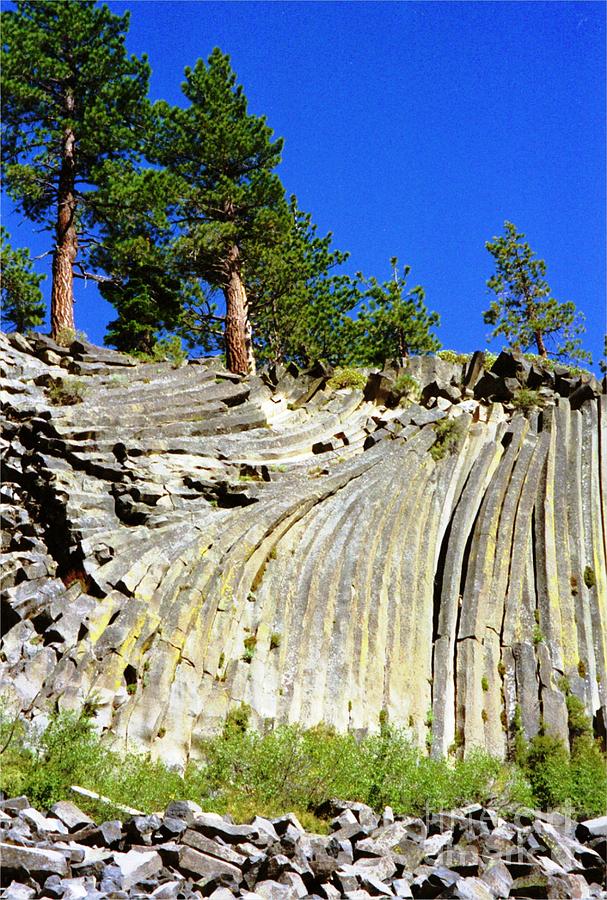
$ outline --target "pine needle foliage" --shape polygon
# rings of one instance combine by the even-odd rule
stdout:
[[[39,286],[46,276],[34,273],[28,249],[12,249],[9,239],[9,234],[6,228],[0,226],[0,254],[2,314],[2,325],[5,330],[15,330],[22,333],[39,326],[44,322],[45,306]]]
[[[546,266],[544,260],[538,259],[528,243],[524,241],[525,234],[518,232],[513,222],[505,221],[503,235],[495,237],[484,245],[495,260],[496,270],[487,282],[488,291],[496,296],[484,314],[484,321],[494,327],[490,338],[504,336],[509,346],[516,350],[526,351],[535,344],[540,357],[552,356],[558,359],[592,361],[591,355],[582,348],[580,335],[584,333],[584,318],[570,301],[562,303],[555,299],[545,278]]]
[[[381,365],[389,358],[403,359],[411,355],[418,355],[436,352],[441,348],[440,340],[430,330],[440,324],[439,313],[428,311],[425,302],[425,290],[419,285],[407,291],[407,281],[411,266],[405,266],[401,274],[398,267],[398,259],[394,256],[390,262],[392,269],[392,278],[381,284],[374,276],[365,281],[360,274],[363,303],[359,310],[354,332],[355,338],[352,353],[354,362],[364,365]]]
[[[62,327],[73,327],[73,268],[82,274],[93,223],[110,212],[96,204],[95,189],[106,180],[106,167],[138,155],[148,124],[146,95],[149,75],[148,61],[128,55],[124,44],[129,15],[118,16],[91,0],[17,0],[15,7],[2,13],[3,42],[2,47],[3,89],[2,99],[3,171],[6,189],[26,217],[54,233],[51,325],[54,334]]]

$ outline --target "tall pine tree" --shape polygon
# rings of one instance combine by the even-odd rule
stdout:
[[[99,217],[111,213],[95,205],[95,188],[104,182],[104,164],[132,157],[142,142],[147,122],[146,98],[149,73],[148,63],[128,55],[124,46],[129,14],[117,17],[105,6],[96,6],[94,0],[17,0],[16,9],[3,12],[3,89],[2,106],[5,183],[8,191],[28,218],[54,232],[51,305],[51,333],[74,329],[73,288],[74,268],[82,273],[90,229]],[[120,208],[110,212],[120,216]]]
[[[592,361],[590,353],[582,349],[580,336],[585,330],[582,316],[571,302],[560,303],[552,296],[550,287],[545,279],[546,267],[544,260],[537,259],[529,244],[523,240],[525,235],[518,232],[514,224],[506,220],[503,234],[484,244],[495,260],[496,271],[487,282],[487,287],[496,297],[484,315],[484,322],[494,326],[491,337],[503,335],[511,348],[526,351],[535,344],[538,354],[543,357],[550,355],[559,358]]]
[[[172,107],[163,102],[156,104],[157,138],[155,159],[181,180],[175,196],[175,215],[182,231],[176,248],[182,274],[200,277],[213,289],[220,290],[225,298],[224,340],[227,366],[231,371],[244,373],[254,369],[251,317],[245,283],[247,266],[260,256],[262,249],[278,245],[289,228],[288,211],[281,182],[274,170],[280,161],[283,140],[274,140],[264,117],[249,114],[243,88],[238,85],[228,57],[216,48],[206,63],[201,60],[185,71],[186,81],[181,87],[190,105],[184,109]]]

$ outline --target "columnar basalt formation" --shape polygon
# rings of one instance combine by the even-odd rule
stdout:
[[[63,349],[45,337],[2,336],[4,563],[2,694],[9,705],[36,720],[51,709],[94,709],[97,722],[128,744],[178,766],[199,754],[199,740],[220,730],[230,708],[246,702],[259,729],[289,721],[366,732],[386,720],[408,730],[413,741],[437,754],[478,745],[505,755],[519,717],[528,737],[541,727],[568,740],[566,692],[582,699],[599,735],[607,722],[607,398],[594,378],[541,369],[511,354],[502,354],[489,372],[478,355],[465,365],[428,357],[410,360],[407,370],[421,385],[421,402],[400,402],[396,366],[370,375],[364,390],[330,388],[330,371],[323,364],[301,373],[293,365],[241,380],[207,359],[174,369],[170,363],[143,363],[78,341]],[[510,402],[522,385],[537,391],[543,407],[522,414]],[[454,420],[452,448],[441,430],[443,420]]]

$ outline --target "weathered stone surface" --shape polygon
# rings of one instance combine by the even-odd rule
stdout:
[[[67,827],[69,831],[75,831],[90,824],[94,824],[92,819],[78,808],[75,804],[70,801],[60,801],[52,806],[50,811]]]
[[[132,850],[126,853],[120,853],[116,852],[113,856],[114,862],[120,871],[122,887],[127,890],[131,887],[140,883],[151,876],[155,875],[162,867],[162,861],[160,856],[156,851],[142,852],[136,850]]]
[[[507,752],[515,707],[519,705],[527,738],[537,733],[542,715],[552,732],[568,739],[565,699],[557,684],[564,674],[598,725],[607,721],[605,628],[606,408],[593,380],[502,355],[491,373],[482,373],[482,353],[465,366],[430,357],[390,363],[360,390],[330,391],[326,368],[278,367],[263,378],[235,378],[211,361],[174,370],[166,363],[141,365],[83,342],[59,349],[49,338],[0,337],[5,378],[2,387],[7,440],[2,446],[5,506],[2,689],[12,706],[43,715],[54,704],[76,710],[99,694],[96,724],[130,746],[181,768],[199,753],[201,739],[219,731],[231,708],[248,703],[253,725],[326,722],[339,730],[376,731],[383,713],[423,748],[432,738],[432,753],[480,744],[499,756]],[[44,386],[66,376],[66,369],[79,367],[87,390],[81,405],[52,406]],[[506,404],[525,382],[545,392],[545,410],[523,416]],[[393,385],[404,371],[418,380],[424,402],[396,409]],[[461,431],[456,447],[434,460],[435,426],[455,418]],[[166,820],[160,840],[183,830]],[[192,811],[181,810],[167,818],[191,823]],[[62,367],[48,365],[38,356],[56,353]],[[593,587],[583,581],[587,566],[595,573]],[[243,642],[256,638],[251,659]],[[546,640],[533,643],[536,623]]]
[[[30,876],[36,878],[45,877],[50,874],[56,874],[63,877],[69,872],[66,860],[62,853],[53,850],[21,846],[5,843],[0,843],[0,860],[2,883],[6,884],[15,878],[19,879]]]
[[[187,846],[181,846],[178,852],[178,864],[180,869],[186,874],[198,878],[202,876],[207,876],[214,877],[226,875],[238,880],[242,877],[241,871],[235,866],[219,859],[215,856],[210,856]]]

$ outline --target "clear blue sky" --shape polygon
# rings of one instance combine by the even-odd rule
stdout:
[[[311,212],[321,231],[333,230],[335,247],[351,251],[351,270],[387,279],[391,255],[412,266],[411,282],[425,286],[428,306],[441,314],[440,338],[445,346],[465,350],[488,346],[482,312],[488,302],[485,284],[493,265],[483,242],[502,231],[504,219],[512,220],[547,264],[547,278],[558,300],[572,300],[587,316],[586,345],[598,363],[606,319],[605,58],[605,4],[601,2],[186,2],[134,0],[108,4],[115,13],[131,10],[130,51],[148,54],[152,68],[151,96],[180,104],[183,69],[218,46],[229,55],[254,113],[262,114],[286,144],[279,173],[288,192],[297,194],[301,208]],[[77,323],[98,343],[114,310],[99,299],[94,285],[77,282]],[[30,246],[37,254],[48,245],[48,237],[35,235],[9,213],[4,217],[16,245]]]

